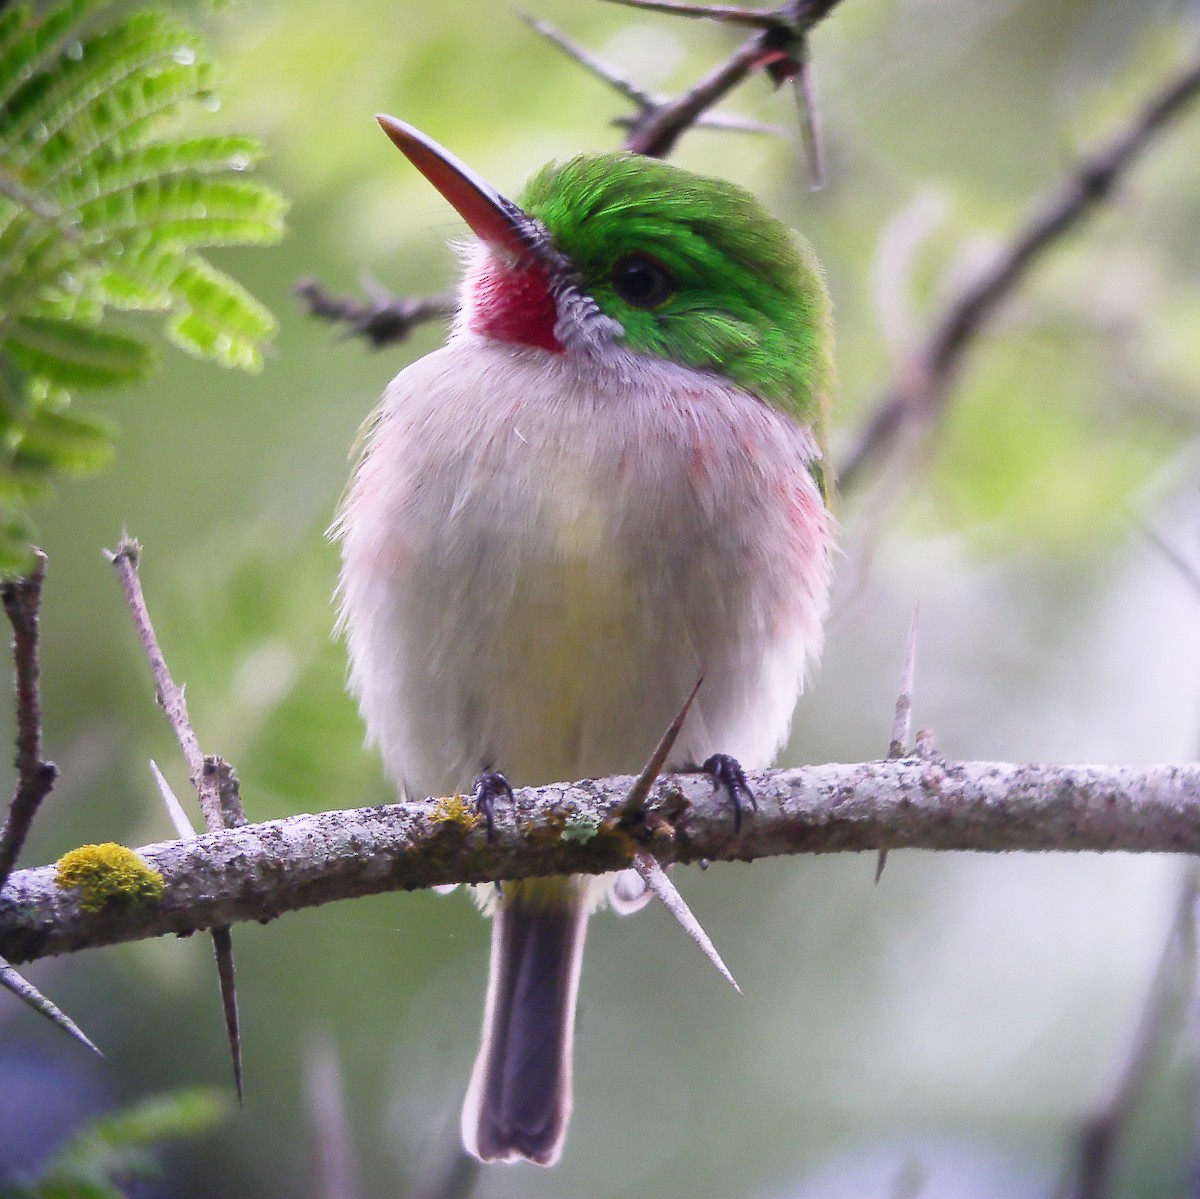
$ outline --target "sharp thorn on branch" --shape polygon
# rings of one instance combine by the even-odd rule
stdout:
[[[906,756],[910,748],[915,668],[920,610],[919,602],[914,608],[906,639],[905,656],[901,674],[898,695],[895,705],[891,739],[887,757],[894,759]]]
[[[181,839],[189,839],[197,835],[178,799],[155,761],[151,758],[149,765],[158,787],[160,795],[163,800],[172,824]]]
[[[692,18],[716,21],[722,23],[767,30],[786,25],[781,11],[752,9],[735,6],[694,4],[681,2],[681,0],[609,0],[609,2],[636,9]]]
[[[694,122],[697,127],[719,132],[739,133],[780,137],[790,137],[790,131],[787,127],[775,123],[759,121],[731,114],[715,113],[707,113]],[[636,127],[639,121],[639,116],[624,115],[612,118],[611,125],[628,130]]]
[[[0,984],[77,1041],[98,1056],[105,1057],[102,1052],[82,1031],[75,1022],[3,959],[0,959]]]
[[[717,969],[738,993],[742,993],[741,988],[726,966],[711,940],[661,866],[653,856],[647,853],[640,853],[634,858],[633,867],[648,887],[662,902]]]
[[[547,21],[519,11],[519,17],[537,33],[593,75],[600,79],[642,110],[656,109],[657,103],[651,96]]]
[[[882,878],[887,861],[889,852],[889,847],[884,845],[879,848],[878,852],[874,877],[874,882],[877,886]]]
[[[243,1103],[243,1074],[238,1009],[236,991],[236,973],[233,953],[231,925],[223,925],[212,929],[211,933],[218,972],[222,1004],[236,1092],[240,1107]]]
[[[805,46],[798,60],[798,68],[793,78],[793,87],[798,109],[802,144],[809,172],[811,189],[815,191],[824,188],[827,176],[823,130],[816,100],[813,68]]]
[[[663,734],[643,769],[621,804],[618,811],[623,818],[639,816],[644,812],[646,800],[666,761],[677,739],[687,715],[703,682],[701,675],[671,723]]]

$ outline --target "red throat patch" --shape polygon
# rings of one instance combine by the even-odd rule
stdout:
[[[549,273],[540,262],[509,263],[499,261],[490,253],[471,274],[471,313],[468,327],[473,332],[502,341],[560,352],[565,349],[554,333],[558,315],[556,302],[551,294]]]

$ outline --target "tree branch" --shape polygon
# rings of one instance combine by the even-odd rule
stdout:
[[[899,369],[837,477],[841,490],[849,490],[890,448],[906,427],[917,422],[933,424],[946,406],[951,389],[968,349],[976,342],[1000,305],[1016,288],[1034,264],[1103,202],[1165,125],[1200,94],[1200,56],[1171,77],[1120,132],[1083,162],[1034,210],[1032,216],[1004,250],[954,297],[934,324],[925,341]]]
[[[35,565],[27,577],[5,580],[0,586],[0,599],[13,629],[16,711],[16,755],[17,779],[7,818],[0,836],[0,889],[9,876],[20,853],[39,807],[52,790],[58,775],[57,765],[42,759],[42,738],[39,667],[39,621],[41,597],[46,567],[46,555],[35,548]]]
[[[249,920],[267,920],[292,910],[379,892],[564,873],[599,873],[629,866],[637,852],[651,852],[663,865],[700,860],[748,860],[784,854],[911,848],[992,852],[1026,850],[1200,853],[1200,766],[1045,766],[908,758],[847,765],[828,765],[760,772],[749,777],[759,805],[737,833],[727,804],[703,775],[668,776],[655,788],[649,808],[630,813],[625,802],[633,780],[623,777],[517,791],[513,807],[501,813],[493,840],[460,801],[432,800],[299,816],[146,847],[138,852],[165,877],[165,894],[156,904],[86,911],[78,895],[58,888],[53,866],[16,872],[0,896],[0,956],[15,963],[64,952]]]

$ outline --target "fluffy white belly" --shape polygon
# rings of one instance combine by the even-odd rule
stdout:
[[[786,734],[806,663],[818,650],[828,581],[831,523],[806,467],[814,452],[810,434],[764,404],[708,376],[617,350],[595,358],[516,347],[463,334],[397,375],[387,393],[338,523],[343,542],[342,611],[351,653],[351,684],[389,773],[413,795],[465,789],[480,770],[501,769],[516,786],[638,770],[699,676],[706,678],[675,753],[675,765],[694,764],[716,750],[731,753],[748,766],[766,765]]]

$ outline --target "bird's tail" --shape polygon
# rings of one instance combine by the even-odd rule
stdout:
[[[572,1056],[575,1007],[588,911],[586,880],[565,877],[506,882],[494,915],[490,972],[481,1043],[461,1117],[466,1150],[484,1162],[527,1160],[548,1167],[559,1159],[572,1104]]]

